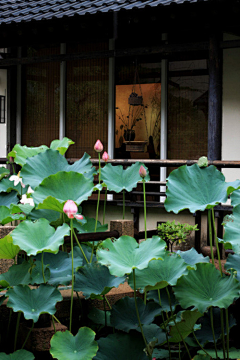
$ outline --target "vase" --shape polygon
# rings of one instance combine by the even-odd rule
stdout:
[[[135,130],[129,129],[125,130],[124,131],[124,137],[125,141],[134,141],[135,137]]]

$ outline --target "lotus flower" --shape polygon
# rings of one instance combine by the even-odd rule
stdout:
[[[97,152],[99,152],[99,153],[103,151],[103,145],[100,140],[97,140],[94,146],[94,150]]]
[[[22,197],[20,201],[20,203],[24,204],[28,204],[32,206],[34,206],[34,202],[32,198],[28,198],[26,194],[25,194],[23,195],[22,196]]]
[[[20,181],[22,187],[25,188],[25,184],[22,183],[22,178],[20,178],[20,173],[19,171],[18,175],[14,175],[10,176],[9,180],[12,181],[14,181],[14,186],[17,186]]]
[[[108,153],[105,151],[102,156],[102,161],[103,159],[106,163],[108,161],[109,157]]]
[[[64,204],[63,211],[70,219],[76,218],[78,220],[83,220],[83,216],[79,214],[77,214],[78,209],[77,206],[73,200],[66,200],[68,201]]]
[[[139,175],[143,178],[145,178],[147,174],[146,170],[143,166],[142,164],[139,170]]]

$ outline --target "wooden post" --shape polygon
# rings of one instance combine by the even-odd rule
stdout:
[[[208,119],[208,160],[221,160],[221,139],[222,117],[222,76],[221,55],[219,45],[219,40],[216,35],[210,36],[209,47],[209,96]]]

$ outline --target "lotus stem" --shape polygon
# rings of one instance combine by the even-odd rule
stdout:
[[[213,337],[215,350],[217,360],[218,358],[218,356],[216,342],[214,328],[213,318],[213,314],[212,305],[210,308],[210,314],[211,326]]]
[[[214,257],[213,250],[212,235],[212,231],[211,216],[211,212],[212,211],[208,210],[208,218],[209,234],[210,245],[211,253],[212,263],[214,266]]]
[[[201,349],[210,357],[211,357],[209,354],[203,347],[198,340],[196,336],[194,330],[192,333],[194,337],[195,340]]]
[[[103,226],[105,223],[105,215],[106,207],[107,193],[107,189],[106,187],[105,192],[104,204],[103,215]]]
[[[9,332],[10,328],[11,319],[13,310],[11,309],[13,308],[10,308],[10,312],[8,321],[7,332],[6,338],[8,339]]]
[[[168,297],[169,304],[171,312],[172,317],[178,333],[181,338],[181,340],[182,340],[188,354],[190,360],[192,360],[189,350],[187,346],[186,342],[185,342],[183,337],[177,326],[177,324],[174,317],[173,316],[173,312],[171,303],[171,299],[169,291],[167,287],[166,286],[166,290]]]
[[[53,315],[52,317],[52,321],[55,334],[56,332],[55,322],[53,317]]]
[[[164,317],[163,314],[163,312],[161,312],[162,320],[163,320],[163,324],[166,336],[167,346],[168,344],[169,356],[169,360],[171,360],[171,350],[169,341],[168,337],[167,330]]]
[[[19,310],[18,314],[15,333],[14,347],[14,351],[16,351],[17,340],[19,327],[20,320],[21,316],[21,312]]]
[[[146,218],[146,196],[145,185],[145,181],[143,178],[142,183],[143,183],[143,187],[144,203],[144,219],[145,235],[145,241],[147,238],[147,233]]]
[[[98,196],[97,203],[96,214],[95,227],[94,231],[95,233],[97,229],[98,215],[99,210],[100,194],[100,190],[98,190]],[[99,183],[100,185],[101,177],[101,164],[100,153],[98,153],[99,161]],[[90,261],[91,264],[92,260],[94,251],[94,241],[92,244],[92,251]]]
[[[141,332],[146,348],[148,356],[149,359],[152,360],[152,358],[151,354],[149,350],[149,347],[144,334],[140,318],[137,304],[136,289],[136,284],[135,273],[135,269],[133,269],[133,273],[134,289],[134,299],[135,303],[136,313],[138,320],[139,325]]]
[[[31,333],[34,326],[34,322],[33,320],[32,325],[28,333],[23,345],[22,344],[22,348],[23,350]]]
[[[146,306],[147,295],[147,291],[145,289],[144,294],[144,303]]]
[[[229,360],[229,324],[228,311],[228,307],[225,311],[226,315],[226,325],[227,341],[227,360]]]
[[[41,260],[42,266],[42,274],[45,285],[46,283],[44,272],[44,264],[43,260],[44,252],[42,252]]]
[[[52,315],[53,319],[59,323],[60,324],[62,323],[54,316],[56,315]]]
[[[160,289],[157,290],[158,292],[159,305],[162,306],[161,304],[161,300]]]
[[[221,326],[222,338],[223,352],[224,360],[226,359],[225,350],[225,341],[224,326],[224,322],[223,309],[220,309],[221,321]]]
[[[103,297],[103,304],[104,308],[105,322],[105,327],[107,327],[107,320],[106,305],[106,300],[104,296]]]
[[[104,294],[103,297],[104,297],[107,304],[110,310],[112,310],[112,307],[109,302],[106,296]]]
[[[214,211],[212,207],[212,216],[213,224],[214,234],[216,247],[217,251],[219,266],[220,272],[222,277],[223,274],[222,271],[221,259],[220,254],[218,241],[216,228],[215,224]]]
[[[123,221],[125,217],[125,191],[123,188]]]
[[[74,265],[73,248],[73,219],[71,219],[71,247],[72,263],[72,279],[71,296],[70,313],[70,318],[69,329],[71,333],[72,323],[72,318],[73,302],[73,297],[74,281]]]
[[[83,249],[82,248],[81,244],[79,242],[76,234],[73,228],[73,233],[76,241],[79,247],[86,262],[86,263],[90,263],[89,262],[85,254]]]
[[[12,166],[13,174],[16,174],[14,164],[12,162]]]

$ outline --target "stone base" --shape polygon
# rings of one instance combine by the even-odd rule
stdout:
[[[32,352],[38,352],[49,351],[50,349],[50,341],[55,332],[52,322],[50,327],[38,328],[33,328],[28,339],[26,344],[24,348]],[[28,327],[24,324],[20,324],[19,333],[21,337],[21,343],[23,344],[30,330],[30,327]],[[55,325],[56,331],[61,331],[63,332],[67,330],[67,327],[63,325],[56,322],[55,321]]]
[[[117,230],[119,233],[119,237],[123,235],[134,237],[134,224],[133,220],[111,220],[110,223],[110,231]]]

